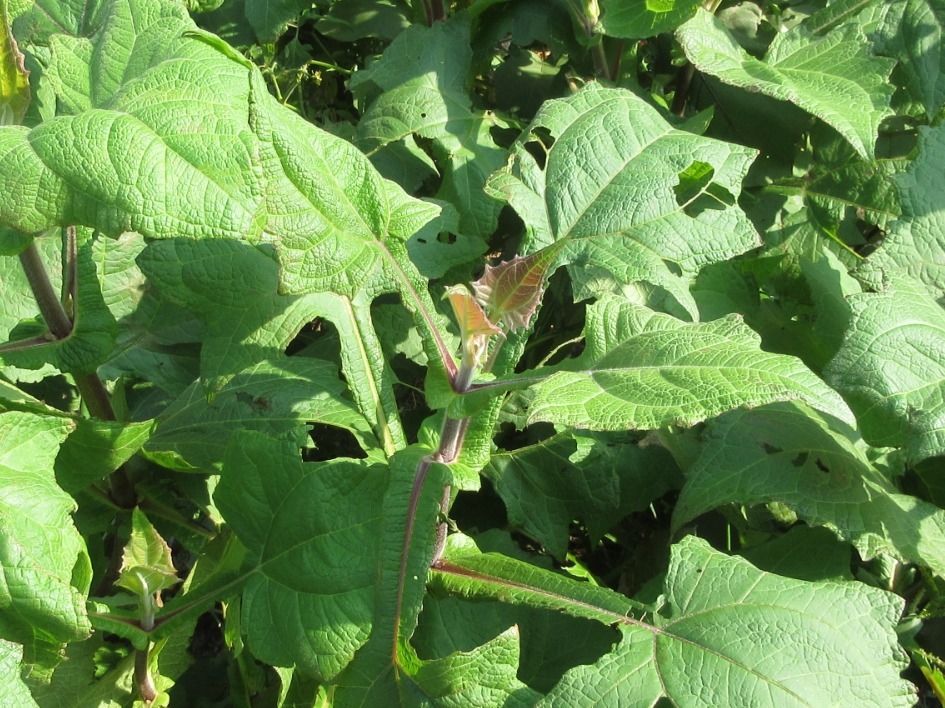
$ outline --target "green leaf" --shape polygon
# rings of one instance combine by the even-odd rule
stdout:
[[[825,126],[815,126],[811,136],[813,147],[812,154],[800,156],[798,162],[811,161],[804,176],[778,180],[769,189],[775,193],[787,195],[801,195],[811,210],[814,225],[821,224],[829,237],[843,242],[846,247],[862,244],[863,236],[857,229],[857,220],[867,221],[886,231],[890,222],[901,216],[900,191],[897,185],[896,174],[905,168],[905,160],[897,159],[864,160],[836,133]]]
[[[809,525],[828,525],[838,530],[840,536],[854,543],[866,559],[885,551],[905,560],[928,566],[941,575],[945,570],[945,511],[916,498],[899,493],[895,486],[873,468],[861,448],[855,444],[852,432],[799,404],[775,404],[754,410],[733,411],[709,422],[703,435],[703,446],[696,462],[686,473],[686,480],[673,516],[674,530],[709,510],[727,503],[758,504],[777,502],[787,506]]]
[[[853,317],[839,351],[825,371],[825,376],[846,399],[856,415],[865,440],[875,447],[903,447],[909,460],[916,461],[945,452],[945,400],[941,394],[945,378],[945,312],[926,290],[913,282],[903,280],[882,293],[865,293],[848,297]]]
[[[945,57],[941,52],[945,22],[945,4],[938,0],[905,0],[887,4],[883,20],[879,25],[876,42],[877,52],[898,59],[903,70],[901,74],[911,95],[922,104],[929,120],[934,120],[945,103]]]
[[[20,677],[20,667],[23,657],[23,647],[0,638],[0,704],[25,708],[34,708],[38,705],[33,698],[27,686]]]
[[[372,633],[369,643],[360,651],[354,661],[338,679],[334,699],[336,706],[399,705],[415,705],[408,697],[401,702],[400,687],[412,680],[411,675],[416,672],[415,653],[407,643],[415,628],[426,593],[426,583],[437,540],[433,531],[439,522],[440,508],[444,487],[449,481],[449,471],[445,465],[433,463],[422,474],[420,466],[430,453],[428,449],[415,445],[398,452],[391,460],[391,482],[384,499],[379,537],[379,555],[376,563],[374,585],[375,598]]]
[[[427,658],[442,658],[458,652],[469,652],[495,638],[514,625],[520,630],[521,653],[517,676],[530,687],[543,693],[549,690],[557,683],[564,671],[577,665],[593,663],[612,648],[617,635],[614,630],[594,621],[543,610],[486,601],[469,602],[458,598],[430,595],[425,600],[417,631],[411,641],[420,656]],[[567,642],[560,641],[560,637],[569,637]]]
[[[76,507],[74,500],[57,486],[53,472],[56,453],[72,427],[67,420],[21,412],[7,412],[0,414],[0,544],[0,637],[24,645],[27,661],[37,661],[37,654],[49,651],[49,646],[85,638],[91,630],[85,607],[91,574],[84,541],[74,527],[70,514]]]
[[[612,624],[626,621],[631,612],[639,612],[643,607],[624,596],[605,588],[596,586],[496,553],[481,553],[472,540],[459,534],[449,536],[444,556],[434,563],[429,582],[431,587],[465,598],[500,600],[506,603],[563,612],[573,616]]]
[[[570,264],[576,297],[580,299],[614,291],[645,300],[645,284],[670,294],[692,316],[697,312],[687,287],[703,265],[735,256],[757,245],[757,235],[742,211],[733,203],[754,154],[749,149],[704,138],[672,127],[654,108],[630,92],[590,84],[572,97],[545,102],[526,133],[513,145],[508,165],[491,177],[486,190],[510,204],[523,219],[528,231],[521,251],[528,255],[554,243],[562,247],[549,273],[562,263]],[[701,199],[680,203],[674,190],[687,170],[696,162],[710,166],[714,174]],[[710,185],[716,191],[730,196],[724,204],[708,194]]]
[[[438,659],[423,661],[417,660],[409,669],[409,680],[401,679],[401,704],[406,706],[424,704],[458,708],[499,705],[509,708],[531,708],[540,696],[516,678],[519,662],[519,631],[513,626],[487,643],[468,652],[460,652]]]
[[[473,54],[470,44],[470,21],[461,14],[429,27],[414,24],[395,39],[378,62],[352,76],[349,87],[358,99],[368,104],[356,132],[356,144],[371,157],[392,146],[396,149],[406,137],[415,136],[432,141],[434,158],[439,166],[443,179],[436,197],[456,205],[460,215],[460,234],[477,240],[482,252],[486,249],[481,241],[495,231],[501,205],[485,194],[483,187],[490,174],[502,165],[507,152],[496,146],[489,129],[503,124],[490,113],[473,109],[468,90]]]
[[[0,340],[5,343],[9,340],[11,333],[20,322],[38,316],[38,308],[19,259],[10,257],[0,257],[0,278],[4,286],[4,297],[0,299]],[[46,266],[52,285],[57,291],[61,288],[62,258],[61,241],[58,228],[55,234],[41,234],[32,240]]]
[[[338,377],[335,364],[312,358],[293,357],[255,365],[234,377],[208,401],[197,381],[163,413],[145,448],[148,454],[173,467],[181,467],[218,472],[226,456],[226,449],[243,431],[254,430],[272,437],[292,440],[301,446],[307,438],[305,423],[315,422],[351,431],[367,450],[377,447],[366,420],[353,403],[344,397],[345,385]]]
[[[232,54],[189,34],[169,42],[160,53],[138,35],[133,19],[121,14],[87,32],[97,52],[105,56],[120,37],[129,43],[118,51],[122,71],[132,66],[138,73],[106,98],[101,107],[49,120],[30,131],[18,127],[0,128],[0,223],[30,234],[54,224],[87,224],[113,237],[130,230],[150,238],[221,238],[273,242],[279,254],[280,291],[289,295],[331,291],[343,296],[399,291],[437,362],[450,359],[438,331],[439,320],[404,244],[438,217],[441,208],[412,199],[378,175],[354,145],[314,127],[270,96],[260,73]],[[170,13],[161,26],[185,35],[194,25]],[[160,0],[140,0],[137,13],[161,15]],[[157,170],[139,170],[140,165],[161,165]]]
[[[494,453],[482,473],[489,480],[506,505],[511,526],[522,531],[540,543],[556,559],[563,562],[568,549],[570,525],[577,518],[588,524],[592,539],[597,540],[619,519],[629,513],[643,509],[664,493],[679,484],[679,473],[663,449],[655,447],[641,448],[627,441],[615,440],[610,436],[572,431],[558,434],[537,444],[511,451]]]
[[[673,547],[666,581],[664,603],[650,625],[634,622],[622,627],[623,638],[614,651],[595,664],[572,669],[540,705],[557,706],[594,705],[601,706],[652,705],[664,698],[678,705],[823,705],[839,699],[906,707],[915,701],[914,688],[898,676],[908,662],[897,641],[896,628],[903,601],[890,593],[853,583],[808,583],[763,573],[745,561],[716,552],[703,541],[689,536]]]
[[[667,425],[688,426],[740,406],[755,406],[779,400],[802,400],[843,420],[851,421],[851,414],[839,396],[797,359],[761,350],[759,337],[733,315],[708,323],[685,323],[609,295],[588,308],[585,332],[587,345],[581,356],[560,365],[498,380],[497,386],[517,381],[531,383],[528,422],[544,421],[597,430],[654,429]]]
[[[31,99],[28,77],[29,73],[25,68],[23,55],[19,50],[11,30],[12,19],[8,13],[6,0],[0,0],[0,125],[13,125],[22,123]]]
[[[375,578],[380,537],[381,507],[388,480],[387,467],[342,460],[319,464],[300,462],[297,446],[287,442],[278,442],[253,431],[236,436],[227,451],[225,472],[213,497],[227,522],[254,556],[254,571],[242,595],[242,620],[249,647],[258,659],[279,666],[296,666],[325,680],[333,678],[349,663],[370,633],[374,609]]]
[[[945,220],[941,217],[945,206],[945,180],[941,168],[945,155],[945,125],[919,128],[919,156],[910,163],[908,170],[896,177],[902,201],[902,218],[892,224],[879,249],[871,255],[857,273],[878,288],[889,277],[905,274],[914,278],[939,295],[945,294]]]
[[[692,17],[701,3],[697,0],[646,0],[642,2],[624,2],[620,0],[601,0],[600,4],[603,11],[601,22],[604,33],[610,36],[631,39],[645,39],[675,28]]]
[[[797,524],[784,534],[764,543],[744,549],[737,554],[760,570],[777,575],[808,581],[849,581],[853,579],[851,571],[851,552],[850,545],[838,539],[836,534],[828,528]]]
[[[890,113],[889,104],[894,89],[886,82],[894,64],[891,60],[871,56],[863,31],[857,23],[847,23],[818,39],[802,26],[776,36],[763,61],[750,56],[741,49],[719,20],[703,9],[676,32],[688,58],[698,70],[716,77],[728,84],[793,103],[832,126],[865,158],[872,159],[879,123]]]
[[[370,302],[363,297],[349,298],[329,292],[303,295],[280,294],[279,289],[280,265],[272,253],[263,248],[231,240],[192,241],[181,238],[151,244],[137,259],[143,271],[157,284],[166,298],[195,313],[206,325],[201,354],[202,381],[208,392],[214,393],[235,374],[252,364],[279,357],[303,327],[318,317],[328,318],[339,330],[343,368],[356,402],[374,418],[375,433],[389,454],[406,444],[400,424],[392,388],[392,374],[380,354],[380,347],[369,313]]]
[[[289,343],[305,325],[315,318],[317,312],[324,309],[325,295],[300,296],[279,294],[279,264],[270,248],[258,247],[231,239],[202,241],[170,239],[151,243],[137,258],[138,265],[150,281],[159,288],[162,297],[194,313],[205,325],[201,354],[201,377],[208,392],[215,392],[233,376],[253,364],[281,356]]]
[[[148,596],[174,586],[180,582],[171,557],[171,549],[140,509],[136,507],[132,513],[131,536],[123,551],[121,566],[116,584],[138,596]]]
[[[154,426],[153,421],[121,423],[84,418],[75,418],[75,429],[61,446],[55,462],[56,481],[65,491],[74,494],[93,483],[104,479],[131,458],[147,441]]]

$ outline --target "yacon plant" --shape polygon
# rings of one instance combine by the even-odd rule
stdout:
[[[781,576],[680,532],[664,575],[635,599],[553,567],[567,558],[569,523],[580,517],[599,540],[616,520],[655,501],[687,476],[673,523],[679,528],[721,504],[781,502],[873,554],[881,550],[943,572],[942,511],[919,499],[896,493],[862,450],[853,413],[839,393],[798,358],[765,350],[757,333],[735,313],[702,322],[694,285],[700,272],[759,246],[757,231],[737,202],[755,150],[701,135],[626,89],[592,85],[543,105],[483,184],[493,202],[420,200],[380,174],[358,147],[305,121],[270,95],[259,70],[219,38],[197,29],[180,5],[159,0],[38,1],[5,31],[3,88],[11,107],[0,133],[0,244],[5,298],[0,399],[0,488],[3,492],[0,640],[4,695],[44,705],[63,692],[93,700],[167,702],[199,617],[217,617],[245,682],[265,663],[278,677],[276,705],[325,700],[334,705],[634,705],[667,699],[679,705],[819,704],[852,698],[895,707],[914,701],[896,631],[904,602],[895,594],[860,583]],[[469,33],[472,19],[462,14],[393,43],[383,58],[351,86],[374,104],[354,143],[371,142],[372,158],[406,138],[382,135],[394,122],[379,96],[412,46],[431,51]],[[589,301],[579,342],[554,341],[538,366],[524,358],[547,285],[557,272],[568,276],[576,299]],[[451,517],[459,496],[478,489],[484,476],[503,499],[511,524],[548,552],[529,557],[506,536],[463,528]],[[515,255],[470,278],[443,278],[480,254],[475,240],[493,228],[500,205],[511,207],[525,226]],[[794,468],[795,486],[825,475],[817,504],[766,491],[719,488],[714,472],[748,466],[746,454],[774,483],[783,467]],[[423,367],[424,421],[406,421],[393,364],[400,355]],[[81,403],[32,396],[30,382],[62,376]],[[700,13],[679,34],[685,48],[720,30]],[[835,383],[853,375],[852,344],[845,339],[829,369]],[[545,432],[525,446],[500,446],[502,425]],[[861,154],[877,125],[835,126]],[[583,638],[547,662],[542,649],[565,635]],[[895,528],[912,514],[925,518],[922,540]],[[808,266],[841,283],[835,260],[826,255]],[[721,79],[745,85],[748,69],[724,66]],[[863,295],[850,301],[851,317],[863,317],[874,303]],[[820,102],[797,103],[817,115]]]

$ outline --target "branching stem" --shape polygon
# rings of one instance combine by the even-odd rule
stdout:
[[[21,264],[35,300],[50,332],[58,340],[67,339],[72,333],[74,324],[63,305],[51,282],[34,240],[19,256]],[[95,372],[83,374],[77,373],[73,375],[76,386],[90,414],[99,420],[112,421],[116,419],[108,393],[101,380]],[[136,494],[125,469],[119,468],[109,478],[109,492],[116,504],[123,508],[133,508],[136,502]],[[71,299],[72,309],[76,307],[75,244],[75,231],[72,226],[64,231],[65,253],[64,276],[67,296]]]

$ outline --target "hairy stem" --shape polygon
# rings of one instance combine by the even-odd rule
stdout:
[[[149,664],[150,642],[147,648],[135,651],[135,659],[134,678],[137,691],[141,699],[146,703],[150,703],[156,698],[158,693],[149,669]]]

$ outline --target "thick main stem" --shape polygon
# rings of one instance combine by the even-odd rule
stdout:
[[[135,651],[135,658],[134,677],[137,690],[142,701],[150,703],[156,698],[158,693],[149,669],[149,665],[150,643],[147,649]]]
[[[439,442],[436,450],[419,461],[412,486],[407,512],[398,579],[394,625],[395,629],[392,650],[394,658],[397,654],[401,607],[405,588],[406,574],[416,514],[422,490],[432,463],[449,464],[459,458],[470,421],[469,417],[459,419],[446,416],[442,424]],[[456,392],[462,394],[469,390],[475,371],[475,364],[466,357],[461,363],[453,382],[453,387]],[[444,549],[447,532],[447,523],[442,521],[437,526],[433,558],[431,564],[439,559]],[[451,485],[444,486],[440,502],[440,515],[445,517],[448,511],[451,494]]]

